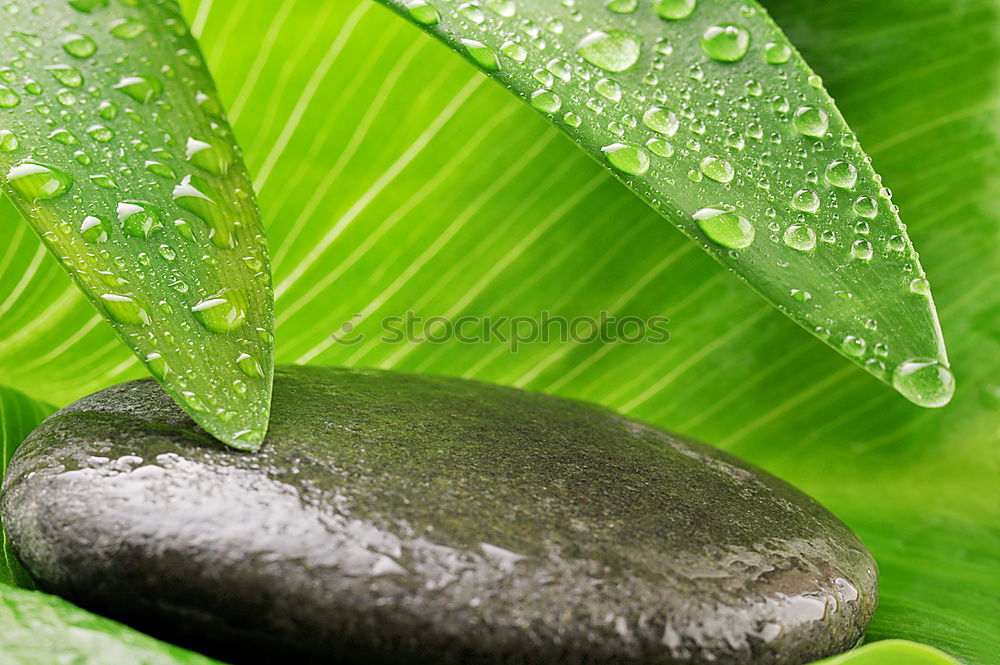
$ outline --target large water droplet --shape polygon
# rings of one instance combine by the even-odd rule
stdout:
[[[932,360],[910,359],[897,366],[892,374],[892,385],[906,398],[917,405],[930,408],[942,407],[949,403],[954,393],[955,385],[954,377],[948,368],[938,362]]]
[[[679,128],[679,121],[677,115],[672,111],[653,106],[643,114],[643,123],[649,128],[661,134],[668,136],[673,136]]]
[[[236,362],[238,367],[247,377],[254,378],[258,378],[263,377],[264,373],[260,363],[252,356],[246,353],[242,353],[237,357]]]
[[[118,204],[116,212],[125,234],[131,237],[140,238],[146,238],[155,231],[163,228],[163,222],[159,211],[150,203],[139,201],[126,201]]]
[[[0,130],[0,152],[10,153],[18,149],[20,144],[15,134],[9,130]]]
[[[230,332],[244,323],[246,318],[245,307],[239,298],[234,297],[234,292],[226,291],[216,297],[201,301],[194,305],[191,309],[195,317],[206,330],[219,334]]]
[[[789,247],[798,251],[811,251],[816,248],[817,238],[814,230],[808,226],[803,224],[793,224],[786,229],[783,235],[783,242]]]
[[[628,144],[617,143],[602,147],[602,150],[606,155],[609,162],[613,167],[625,173],[638,176],[643,174],[648,170],[650,163],[648,156],[640,147]]]
[[[187,176],[173,189],[173,197],[178,206],[191,212],[208,225],[212,242],[218,247],[227,248],[233,247],[233,224],[217,203],[218,197],[206,181],[196,176]]]
[[[846,189],[850,189],[854,187],[857,179],[857,171],[852,163],[841,160],[835,160],[828,165],[825,171],[825,176],[828,183],[833,186]]]
[[[96,44],[89,36],[78,34],[73,34],[66,37],[63,42],[63,49],[70,55],[76,58],[87,58],[93,55],[97,50]]]
[[[96,216],[86,216],[82,222],[80,228],[81,235],[84,240],[89,243],[102,243],[107,241],[108,237],[108,226],[104,220]]]
[[[404,5],[410,18],[417,23],[423,25],[434,25],[439,22],[440,16],[437,10],[431,3],[426,0],[405,0]]]
[[[78,11],[85,13],[91,13],[94,9],[106,8],[109,4],[109,0],[69,0],[68,4]]]
[[[713,242],[721,246],[733,249],[742,249],[751,245],[755,237],[755,229],[749,221],[735,212],[717,208],[706,207],[694,213],[693,218],[706,236]]]
[[[10,88],[0,84],[0,108],[12,108],[18,106],[21,101],[20,95]]]
[[[800,189],[792,196],[792,206],[799,211],[810,213],[815,213],[818,209],[820,205],[820,199],[816,193],[807,189]]]
[[[186,150],[186,158],[193,164],[215,175],[220,176],[226,174],[233,161],[234,155],[232,149],[224,141],[217,139],[208,139],[202,140],[191,137],[187,139]]]
[[[468,39],[462,39],[461,43],[472,60],[485,70],[490,71],[497,71],[501,68],[496,54],[493,49],[479,41]]]
[[[639,4],[638,0],[606,0],[605,7],[611,12],[619,14],[630,14],[635,12]]]
[[[877,215],[877,203],[874,198],[866,196],[861,196],[853,203],[853,209],[856,214],[865,218],[875,218]]]
[[[714,156],[708,156],[701,160],[699,167],[702,173],[711,179],[724,184],[731,182],[735,174],[734,169],[729,162],[721,158]]]
[[[862,338],[849,335],[844,338],[841,347],[845,354],[854,357],[860,357],[864,355],[867,349],[867,342]]]
[[[128,76],[122,78],[119,82],[112,87],[123,92],[133,99],[141,103],[147,103],[159,97],[163,91],[163,85],[161,81],[155,77],[139,76]]]
[[[654,9],[661,18],[668,20],[678,20],[686,18],[692,14],[696,6],[696,0],[655,0]]]
[[[640,55],[641,43],[638,37],[631,33],[612,29],[605,31],[601,30],[593,31],[581,40],[577,46],[578,53],[588,62],[607,71],[618,72],[627,70],[636,63]]]
[[[701,47],[704,53],[713,59],[722,62],[735,62],[743,58],[749,48],[750,36],[748,31],[740,26],[730,23],[725,23],[711,26],[704,31],[701,41]]]
[[[794,125],[798,132],[804,135],[821,138],[826,134],[828,127],[828,116],[824,110],[810,106],[801,106],[796,111],[793,119]]]
[[[116,321],[122,324],[131,325],[147,325],[151,322],[149,316],[145,309],[135,302],[131,297],[114,294],[105,294],[100,296],[103,305],[109,316]]]
[[[789,60],[791,55],[791,50],[789,46],[783,43],[769,42],[764,46],[764,58],[769,64],[776,65],[783,64]]]
[[[73,186],[73,180],[69,175],[55,168],[32,162],[25,162],[10,169],[6,177],[8,182],[16,192],[26,199],[32,201],[53,199],[63,195]]]
[[[531,95],[530,104],[536,109],[548,114],[555,114],[560,110],[562,102],[560,98],[553,92],[549,90],[537,90]]]

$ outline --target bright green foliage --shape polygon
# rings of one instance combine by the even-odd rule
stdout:
[[[887,190],[823,86],[765,12],[751,0],[644,1],[625,8],[593,3],[497,0],[481,4],[447,0],[382,0],[464,54],[543,113],[642,198],[794,320],[917,404],[936,408],[950,401],[954,388],[928,280]]]
[[[55,409],[32,399],[22,393],[0,385],[0,478],[2,478],[11,457],[19,444],[35,426]],[[33,583],[18,562],[8,545],[7,539],[0,521],[0,585],[8,584],[32,588]]]
[[[994,665],[1000,646],[994,618],[999,615],[1000,503],[997,499],[1000,404],[1000,257],[995,240],[1000,220],[1000,84],[1000,17],[994,0],[841,0],[835,3],[769,0],[766,7],[819,74],[891,187],[932,277],[959,389],[947,409],[917,409],[816,342],[730,276],[521,102],[437,43],[368,0],[250,3],[237,0],[186,0],[184,9],[201,41],[255,178],[275,261],[280,361],[373,366],[465,376],[595,401],[730,450],[780,475],[814,496],[855,528],[880,562],[881,602],[868,636],[872,641],[903,637],[937,646],[967,665]],[[33,397],[57,404],[142,373],[5,202],[0,203],[0,377]],[[504,343],[380,343],[380,320],[409,309],[424,317],[443,314],[599,316],[670,316],[668,344],[530,343],[513,355]],[[330,339],[349,320],[365,339],[350,345]],[[765,57],[781,60],[782,49],[765,49]]]
[[[928,646],[901,640],[885,640],[870,644],[845,654],[820,661],[816,665],[958,665],[957,661],[940,651]]]
[[[270,275],[266,245],[250,182],[199,51],[173,0],[136,3],[39,3],[13,0],[0,9],[0,183],[52,252],[134,352],[184,409],[211,433],[237,447],[255,449],[266,431],[273,357]]]

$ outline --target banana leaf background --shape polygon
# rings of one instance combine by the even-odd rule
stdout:
[[[1000,445],[1000,8],[994,0],[838,1],[769,0],[763,4],[820,75],[891,189],[932,282],[959,389],[952,404],[936,411],[917,408],[809,336],[704,254],[532,111],[445,48],[369,0],[286,0],[274,3],[216,0],[182,2],[214,75],[254,180],[268,230],[275,273],[278,362],[357,365],[463,376],[590,400],[730,450],[788,480],[820,500],[858,532],[880,562],[882,598],[868,639],[905,638],[934,646],[971,665],[995,664],[1000,650]],[[0,383],[24,393],[3,400],[4,454],[53,406],[144,373],[5,200],[0,202]],[[409,311],[425,316],[599,315],[669,316],[671,337],[668,344],[527,344],[512,355],[505,344],[379,344],[379,319]],[[348,321],[365,339],[350,345],[334,341]]]

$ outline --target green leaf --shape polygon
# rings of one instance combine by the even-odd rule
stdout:
[[[172,0],[139,3],[5,3],[0,54],[0,182],[20,211],[126,344],[187,412],[212,434],[236,447],[256,449],[266,432],[273,358],[270,274],[262,227],[248,176],[197,46]]]
[[[938,408],[950,401],[954,386],[928,281],[885,186],[821,83],[765,12],[751,0],[659,0],[655,2],[570,3],[503,0],[460,4],[442,0],[381,0],[464,55],[537,109],[671,222],[792,319],[919,405]]]
[[[995,626],[1000,588],[995,571],[1000,552],[997,423],[1000,416],[1000,261],[995,240],[1000,220],[1000,114],[1000,15],[993,0],[843,0],[833,3],[769,0],[766,7],[819,74],[891,187],[933,280],[959,388],[948,409],[918,409],[833,354],[731,277],[531,110],[444,48],[369,0],[260,3],[190,0],[185,3],[255,177],[276,265],[279,361],[376,366],[466,376],[595,401],[730,450],[806,490],[854,527],[880,562],[882,594],[868,639],[906,638],[931,644],[969,665],[993,665],[1000,642]],[[144,371],[110,334],[15,215],[0,200],[0,377],[29,395],[59,405]],[[668,343],[529,342],[513,353],[505,342],[383,343],[381,321],[411,310],[420,316],[600,316],[670,317]]]
[[[83,665],[210,665],[218,662],[192,652],[157,640],[109,619],[89,613],[55,596],[0,584],[0,651],[3,655],[3,663],[11,665],[47,665],[58,661]]]
[[[47,416],[56,409],[32,399],[20,392],[0,385],[0,479],[2,479],[13,453],[24,438]],[[5,584],[33,588],[34,585],[27,573],[16,559],[9,545],[0,520],[0,586]]]
[[[940,651],[924,645],[901,640],[886,640],[871,644],[841,655],[817,662],[826,665],[958,665],[957,661]]]

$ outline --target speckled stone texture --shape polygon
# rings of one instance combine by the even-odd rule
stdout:
[[[51,417],[20,447],[3,487],[0,510],[17,554],[43,586],[84,606],[232,662],[504,664],[641,663],[798,664],[840,652],[857,643],[877,605],[876,564],[850,529],[803,493],[733,456],[583,403],[456,379],[331,368],[295,367],[277,371],[271,429],[261,453],[229,450],[203,433],[151,379],[129,382],[86,397]]]

